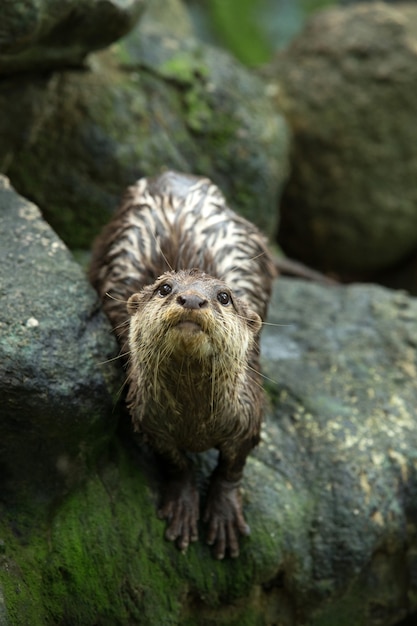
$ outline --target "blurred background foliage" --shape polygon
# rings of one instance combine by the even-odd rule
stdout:
[[[290,40],[301,30],[307,17],[312,13],[323,8],[338,4],[336,0],[185,0],[194,23],[197,32],[202,40],[226,48],[243,63],[249,66],[254,66],[266,63],[272,58],[275,52],[287,45]]]

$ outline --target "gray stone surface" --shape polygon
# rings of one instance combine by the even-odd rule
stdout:
[[[13,499],[17,492],[33,490],[38,496],[46,499],[79,481],[85,474],[87,466],[103,449],[116,427],[115,418],[112,414],[115,400],[106,387],[115,383],[113,367],[99,364],[115,354],[116,346],[107,321],[99,310],[97,300],[82,271],[62,242],[45,222],[36,206],[16,194],[5,177],[0,176],[0,385],[1,407],[0,432],[0,500]]]
[[[281,278],[275,287],[269,322],[264,328],[262,346],[269,405],[261,446],[249,457],[244,480],[244,508],[253,534],[243,542],[240,559],[215,562],[204,544],[205,528],[201,525],[199,542],[191,546],[185,556],[163,538],[164,524],[155,515],[157,492],[152,458],[116,444],[111,459],[89,473],[87,480],[50,515],[37,526],[35,538],[31,522],[4,509],[0,524],[0,537],[5,542],[0,562],[0,578],[8,611],[24,620],[35,614],[34,626],[49,622],[91,625],[99,623],[209,625],[354,626],[390,626],[417,610],[417,436],[416,331],[417,301],[404,294],[369,285],[329,287]],[[42,423],[35,438],[29,433],[16,435],[21,445],[28,439],[33,446],[39,443]],[[78,354],[85,344],[84,338],[73,340]],[[202,483],[212,459],[201,464]],[[13,424],[17,414],[10,411],[3,423]],[[54,353],[53,342],[43,356],[50,360]],[[49,378],[50,396],[54,395],[55,381]],[[67,397],[63,397],[64,406],[72,406]],[[26,379],[22,389],[32,384]]]
[[[148,625],[215,626],[391,626],[417,611],[417,299],[370,285],[328,287],[285,279],[278,280],[262,342],[265,383],[269,399],[262,443],[249,458],[243,483],[245,513],[252,529],[237,560],[212,561],[201,523],[200,540],[184,555],[163,539],[164,525],[156,516],[157,488],[153,458],[114,435],[118,413],[114,403],[122,383],[116,363],[100,364],[118,352],[109,327],[79,266],[34,205],[16,194],[4,176],[0,181],[0,624]],[[141,173],[154,173],[162,165],[207,174],[219,183],[234,208],[241,208],[268,229],[276,218],[269,210],[278,197],[286,166],[287,131],[263,92],[264,83],[254,79],[223,54],[189,40],[186,19],[171,38],[148,13],[142,28],[110,52],[93,56],[89,70],[4,78],[0,87],[0,163],[41,207],[72,243],[86,243],[100,221],[104,221],[124,185]],[[350,217],[340,226],[359,261],[365,245],[380,259],[360,218],[366,207],[382,207],[376,233],[389,232],[394,250],[414,228],[412,213],[390,214],[383,202],[394,202],[383,185],[388,169],[388,138],[400,141],[402,125],[409,124],[410,144],[398,143],[410,160],[401,180],[409,202],[415,202],[407,184],[414,166],[411,116],[412,94],[400,90],[413,84],[413,10],[408,23],[392,9],[376,4],[377,29],[366,6],[358,13],[331,13],[310,25],[310,44],[295,43],[287,85],[278,95],[294,126],[296,155],[306,175],[294,174],[313,200],[340,188]],[[394,83],[405,104],[400,120],[384,118],[387,106],[399,107],[395,96],[383,98]],[[349,162],[336,159],[342,129],[352,141]],[[303,221],[313,245],[306,258],[318,259],[312,233],[323,235],[321,220],[309,232],[309,219]],[[347,115],[333,88],[356,109],[363,100],[360,119]],[[364,189],[374,204],[355,203],[354,189]],[[342,174],[348,165],[352,167],[350,204]],[[201,462],[200,477],[203,487],[214,455]],[[363,162],[357,162],[356,146],[366,129]],[[342,247],[343,239],[334,235],[330,252]],[[325,110],[331,134],[318,124]],[[391,185],[398,179],[391,162]],[[368,79],[353,85],[362,72]],[[381,171],[372,168],[377,154]]]
[[[191,38],[174,38],[165,32],[156,32],[154,25],[144,22],[117,46],[121,58],[128,56],[128,65],[133,69],[150,72],[166,83],[175,86],[176,93],[181,94],[181,107],[178,115],[194,145],[179,141],[178,145],[187,160],[187,167],[210,176],[221,188],[234,208],[256,223],[267,233],[274,237],[278,220],[277,202],[288,174],[289,131],[284,118],[273,105],[266,83],[244,67],[225,52]]]
[[[22,71],[43,70],[70,65],[79,65],[88,52],[105,47],[128,32],[135,24],[145,5],[145,0],[107,0],[103,3],[92,0],[67,0],[58,2],[54,0],[3,0],[1,10],[0,35],[0,75],[11,74]]]
[[[277,97],[291,125],[294,137],[291,176],[283,199],[280,241],[288,253],[316,266],[348,274],[381,270],[402,261],[417,248],[417,186],[417,140],[415,118],[417,107],[417,5],[411,4],[360,3],[355,6],[324,11],[312,18],[306,28],[278,59],[273,70],[279,86]]]
[[[272,233],[276,228],[278,199],[288,171],[288,132],[286,123],[269,100],[264,83],[225,54],[192,42],[139,31],[122,46],[95,56],[88,71],[65,70],[46,77],[9,78],[0,84],[0,133],[5,138],[0,147],[0,164],[18,190],[42,207],[49,222],[70,247],[89,247],[93,236],[115,208],[125,187],[143,175],[152,175],[166,168],[210,176],[222,188],[233,208],[253,218],[262,227]]]
[[[257,472],[248,493],[262,493],[254,509],[266,511],[270,533],[279,535],[278,548],[282,565],[279,589],[275,590],[276,598],[290,594],[293,614],[299,619],[288,623],[377,625],[394,624],[417,607],[416,559],[417,502],[417,326],[417,301],[404,294],[369,285],[324,288],[317,285],[281,279],[275,291],[270,320],[280,326],[265,326],[262,342],[267,386],[273,399],[273,412],[267,424],[264,442],[254,456],[272,470],[268,487],[262,488],[262,474]]]

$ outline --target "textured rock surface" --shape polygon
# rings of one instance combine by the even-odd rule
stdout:
[[[205,528],[201,525],[200,540],[183,555],[163,539],[164,523],[156,518],[157,478],[150,454],[113,435],[118,414],[112,399],[121,388],[116,364],[98,365],[114,353],[115,344],[82,272],[34,205],[16,195],[2,176],[0,192],[0,626],[48,625],[253,626],[391,626],[417,611],[417,300],[371,285],[329,288],[282,279],[276,284],[269,325],[263,330],[263,360],[270,403],[262,443],[249,459],[244,478],[244,507],[253,534],[243,541],[240,559],[215,562],[204,542]],[[287,142],[285,124],[274,113],[259,83],[222,54],[188,40],[189,25],[178,18],[171,37],[148,12],[140,29],[109,53],[96,55],[87,70],[4,78],[0,86],[0,168],[7,169],[73,244],[85,244],[100,221],[105,221],[124,185],[143,173],[155,173],[161,165],[207,174],[219,183],[232,203],[269,229],[275,218],[269,212],[282,184]],[[297,67],[288,72],[288,85],[304,85],[280,94],[296,130],[296,151],[305,150],[302,182],[313,199],[331,192],[321,184],[344,184],[342,167],[357,163],[356,143],[369,126],[365,156],[349,179],[377,204],[367,187],[370,170],[386,202],[393,200],[384,186],[391,133],[401,136],[395,115],[386,121],[385,106],[401,108],[396,99],[384,98],[394,82],[405,103],[400,124],[409,124],[410,144],[401,144],[409,169],[404,170],[403,189],[414,166],[413,126],[405,113],[413,104],[412,71],[402,60],[413,53],[403,32],[412,32],[412,19],[406,24],[388,8],[375,5],[380,40],[372,39],[368,20],[337,12],[317,22],[322,44],[295,44]],[[355,211],[348,226],[339,221],[359,260],[369,236]],[[339,140],[345,125],[352,139],[350,160],[338,161],[329,146],[345,155]],[[378,233],[388,230],[393,244],[401,240],[382,204]],[[336,87],[355,109],[364,100],[360,118],[349,116],[332,91]],[[204,487],[213,454],[202,460],[199,475]],[[332,134],[327,136],[318,122],[326,109]],[[404,231],[412,231],[415,222],[403,208]],[[344,35],[351,37],[343,55],[337,47]],[[316,79],[318,61],[325,64],[324,78]],[[360,71],[367,79],[348,90]],[[324,220],[307,234],[322,233]],[[352,190],[350,210],[360,204]],[[344,242],[336,233],[333,253]],[[301,107],[304,88],[312,99]],[[382,108],[370,104],[367,88]],[[382,171],[372,167],[377,154]],[[181,8],[170,3],[169,16]],[[367,164],[367,178],[359,177]],[[394,57],[391,40],[398,44]]]
[[[417,135],[414,121],[417,108],[417,6],[413,4],[397,6],[380,3],[365,3],[343,9],[332,9],[315,16],[301,35],[277,61],[274,71],[279,83],[279,100],[286,112],[294,133],[292,172],[282,205],[280,241],[287,252],[317,266],[349,273],[379,270],[404,260],[417,246],[417,188],[415,184],[417,173]]]
[[[222,53],[190,44],[183,49],[181,42],[150,36],[143,39],[148,58],[141,60],[139,50],[127,69],[121,69],[110,53],[96,55],[91,70],[57,72],[51,77],[32,77],[30,82],[13,78],[6,79],[0,87],[0,133],[4,129],[5,140],[0,147],[0,162],[18,190],[42,207],[48,220],[70,247],[88,246],[94,234],[116,206],[124,188],[142,175],[152,175],[165,167],[210,176],[223,190],[232,206],[246,215],[250,214],[266,230],[273,231],[277,220],[276,205],[287,171],[288,128],[266,96],[264,84]],[[126,47],[119,55],[126,59]]]
[[[187,160],[187,171],[190,167],[213,178],[229,199],[234,208],[257,223],[269,234],[274,234],[278,216],[273,199],[279,197],[288,173],[287,158],[289,143],[288,129],[284,118],[272,106],[265,83],[234,60],[230,55],[213,47],[204,45],[191,38],[177,39],[155,33],[155,29],[145,23],[121,42],[117,47],[122,58],[128,57],[130,68],[148,72],[174,87],[180,98],[179,115],[189,138],[193,140],[193,145],[177,142]],[[196,155],[193,160],[191,150]]]
[[[249,459],[244,478],[245,511],[253,532],[243,543],[240,558],[216,563],[204,543],[204,527],[199,542],[190,547],[185,557],[163,539],[164,524],[155,515],[156,489],[150,458],[115,444],[111,460],[92,472],[84,485],[73,492],[51,516],[42,507],[33,519],[4,510],[0,522],[0,579],[10,623],[94,625],[98,624],[240,625],[325,626],[390,626],[417,609],[417,438],[416,331],[417,301],[402,294],[370,286],[326,287],[282,279],[276,285],[270,319],[280,326],[265,326],[263,352],[271,405],[261,445]],[[201,469],[204,478],[209,459]]]
[[[165,167],[210,176],[223,190],[234,208],[252,217],[269,232],[274,232],[277,220],[276,206],[288,169],[288,129],[285,121],[276,111],[266,92],[265,84],[226,54],[198,43],[191,38],[192,31],[186,14],[179,3],[171,0],[168,4],[157,2],[146,11],[140,24],[127,39],[109,51],[91,56],[89,69],[56,71],[52,74],[8,77],[0,84],[0,169],[8,175],[17,189],[40,206],[49,222],[70,247],[89,247],[92,237],[116,206],[125,187],[143,175],[153,175]]]
[[[116,426],[112,413],[114,402],[106,388],[106,378],[110,385],[114,378],[113,368],[98,365],[115,352],[115,345],[107,321],[99,310],[95,295],[81,271],[62,242],[44,221],[36,207],[16,194],[5,177],[0,177],[0,385],[1,407],[0,432],[0,500],[9,500],[22,491],[46,499],[79,481],[85,474],[87,465],[100,452]]]
[[[402,294],[367,285],[325,289],[314,285],[281,280],[277,287],[270,320],[285,326],[265,327],[263,341],[266,374],[278,383],[265,383],[275,396],[273,419],[268,423],[266,444],[257,453],[266,465],[276,469],[275,484],[279,514],[274,518],[282,538],[281,549],[288,559],[283,588],[292,591],[300,621],[315,624],[394,624],[409,611],[416,611],[417,519],[416,499],[417,493],[416,411],[417,389],[417,331],[416,327],[417,301]],[[294,519],[299,526],[294,533]]]
[[[3,0],[0,28],[0,75],[9,74],[21,71],[50,69],[55,67],[80,64],[88,52],[105,47],[128,32],[135,24],[145,4],[145,0],[108,0],[104,2],[73,0],[58,1],[54,0]]]

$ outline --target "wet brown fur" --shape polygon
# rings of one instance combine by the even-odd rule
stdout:
[[[197,538],[198,498],[191,474],[187,453],[217,448],[220,453],[218,466],[212,477],[205,517],[209,523],[208,541],[215,544],[216,558],[223,558],[227,548],[233,557],[239,553],[237,535],[249,532],[242,513],[238,487],[247,455],[259,439],[263,400],[259,370],[259,333],[270,295],[274,266],[263,237],[253,225],[231,211],[217,188],[209,180],[169,172],[155,179],[143,179],[129,189],[119,209],[95,245],[90,272],[91,281],[101,296],[104,307],[115,329],[124,352],[128,352],[128,405],[135,429],[145,434],[151,445],[169,467],[166,491],[160,514],[168,520],[167,539],[177,540],[181,550]]]

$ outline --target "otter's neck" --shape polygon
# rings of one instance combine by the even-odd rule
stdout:
[[[239,369],[231,366],[227,367],[218,358],[213,357],[202,360],[177,357],[173,357],[161,364],[153,370],[153,378],[155,384],[149,385],[146,381],[152,370],[148,371],[148,376],[144,371],[143,390],[149,400],[154,402],[163,408],[167,408],[177,414],[187,412],[200,415],[202,417],[215,415],[220,411],[224,411],[225,404],[235,402],[235,393],[238,386]]]

